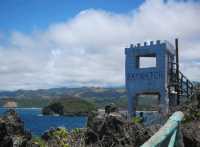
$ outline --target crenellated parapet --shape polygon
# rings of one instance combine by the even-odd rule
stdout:
[[[145,47],[151,47],[157,45],[159,45],[166,42],[162,42],[159,40],[155,41],[151,41],[142,43],[144,44],[138,43],[136,45],[132,44],[131,43],[130,48],[134,48]]]
[[[143,43],[130,44],[129,48],[125,48],[125,54],[128,54],[129,51],[129,53],[131,52],[135,52],[135,50],[136,50],[140,49],[138,50],[147,49],[145,50],[150,49],[154,49],[154,50],[158,49],[158,51],[161,47],[162,45],[163,49],[164,47],[166,51],[173,55],[175,54],[175,49],[172,44],[167,41],[164,41],[159,40],[155,41],[147,41]]]

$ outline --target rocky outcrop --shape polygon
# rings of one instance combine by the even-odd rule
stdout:
[[[128,122],[126,118],[121,114],[120,114],[117,109],[114,105],[110,105],[106,107],[104,112],[100,112],[94,111],[89,115],[88,120],[87,127],[84,129],[75,129],[71,131],[68,131],[64,128],[52,128],[43,134],[41,138],[44,140],[45,144],[46,147],[62,147],[66,146],[73,147],[138,147],[146,141],[153,133],[152,131],[146,128],[141,124],[132,123]]]
[[[94,112],[89,116],[87,125],[88,127],[85,135],[86,139],[86,141],[85,139],[87,145],[92,145],[96,147],[111,147],[109,146],[118,147],[135,147],[139,146],[145,142],[152,135],[151,131],[147,129],[141,124],[137,124],[128,122],[123,115],[118,112],[116,108],[114,108],[111,106],[107,106],[105,112],[107,113],[100,113]]]
[[[191,100],[186,103],[185,103],[173,108],[172,112],[175,111],[181,111],[184,113],[185,117],[185,119],[183,123],[181,123],[181,128],[183,136],[183,139],[185,147],[200,147],[200,92],[199,90],[191,99]]]
[[[183,138],[183,139],[185,147],[200,147],[200,122],[198,121],[194,121],[187,123],[183,124],[181,130],[182,128]]]
[[[185,122],[182,123],[181,127],[183,135],[183,139],[184,141],[185,147],[200,147],[200,109],[198,105],[198,103],[194,103],[195,102],[185,105],[181,108],[182,110],[185,114]]]
[[[32,138],[31,133],[27,132],[24,128],[23,122],[14,110],[10,110],[6,112],[4,116],[0,118],[0,147],[44,147],[42,146],[49,147],[112,147],[138,147],[142,144],[147,140],[153,135],[153,130],[145,128],[142,124],[138,123],[134,123],[127,120],[123,115],[119,113],[117,108],[113,105],[108,105],[110,106],[106,106],[105,111],[99,112],[95,111],[89,115],[87,127],[83,129],[76,129],[69,131],[64,128],[52,128],[44,133],[41,137],[42,138],[38,137],[38,139]]]
[[[26,147],[29,142],[31,139],[31,133],[25,130],[23,122],[14,110],[10,109],[5,113],[3,117],[0,118],[0,147]]]

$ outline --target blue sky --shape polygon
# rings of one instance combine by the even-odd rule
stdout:
[[[42,29],[46,28],[50,24],[58,22],[66,21],[71,18],[72,18],[76,15],[81,11],[88,9],[101,9],[117,13],[127,13],[140,5],[144,1],[142,0],[105,0],[1,0],[0,3],[0,32],[4,32],[8,33],[11,31],[16,30],[24,32],[30,32],[34,29]]]
[[[159,40],[167,40],[174,44],[174,38],[179,38],[181,71],[190,79],[196,81],[200,81],[199,71],[200,67],[200,9],[200,4],[198,0],[168,0],[165,2],[161,0],[80,0],[0,0],[0,90],[32,89],[60,87],[99,86],[117,86],[125,84],[124,62],[125,58],[124,52],[124,48],[133,43],[133,44]]]

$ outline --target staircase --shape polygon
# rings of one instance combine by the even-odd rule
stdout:
[[[177,69],[177,63],[169,63],[168,72],[169,76],[168,83],[168,92],[170,103],[170,105],[175,106],[173,105],[178,105],[182,102],[189,101],[194,93],[193,83],[185,76],[184,77],[183,73],[178,70]]]

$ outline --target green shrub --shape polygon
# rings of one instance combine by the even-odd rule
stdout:
[[[44,139],[43,141],[40,137],[34,137],[33,139],[32,137],[32,142],[35,144],[39,145],[41,147],[46,147],[45,143]]]
[[[140,117],[136,116],[137,117],[133,117],[132,120],[133,123],[136,124],[142,123],[142,119]]]

